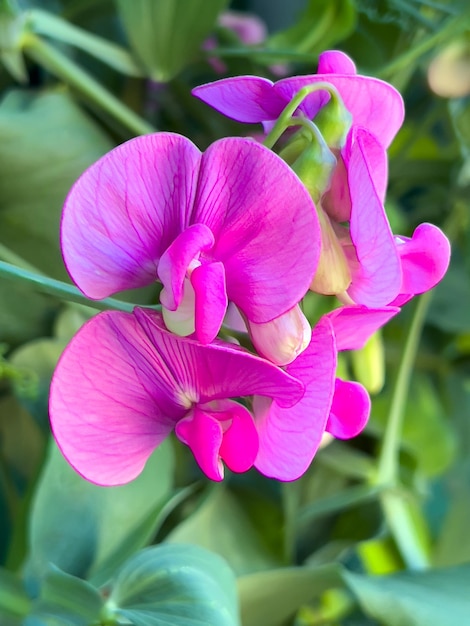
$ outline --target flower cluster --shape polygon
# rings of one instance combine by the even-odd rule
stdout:
[[[282,79],[276,83],[250,76],[224,79],[194,89],[194,94],[224,114],[244,123],[262,123],[268,135],[264,146],[249,138],[223,138],[202,152],[184,136],[163,132],[127,141],[91,166],[74,185],[65,203],[61,229],[63,257],[73,282],[91,299],[100,299],[122,290],[158,283],[161,309],[135,307],[133,314],[109,310],[91,319],[75,336],[60,359],[51,385],[50,412],[53,433],[65,457],[85,478],[103,485],[124,484],[139,474],[152,451],[172,432],[191,449],[200,468],[212,480],[222,480],[225,466],[238,473],[254,466],[266,476],[293,481],[307,469],[326,431],[338,438],[354,437],[365,427],[371,404],[361,384],[336,378],[337,351],[358,349],[412,297],[433,287],[444,276],[449,260],[449,243],[439,228],[423,223],[410,238],[392,235],[383,205],[387,182],[387,149],[403,120],[403,102],[396,89],[379,80],[357,74],[353,63],[345,54],[332,50],[321,55],[317,74]],[[299,305],[309,289],[319,294],[336,295],[341,305],[319,319],[312,329]],[[279,154],[267,147],[279,138],[282,148]]]

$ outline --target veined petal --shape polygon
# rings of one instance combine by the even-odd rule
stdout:
[[[356,382],[346,381],[337,378],[335,382],[335,390],[329,418],[325,430],[335,437],[341,439],[348,439],[357,436],[364,428],[367,423],[370,413],[371,404],[369,395],[365,388],[360,384]]]
[[[204,346],[194,338],[177,336],[167,330],[159,313],[147,309],[135,308],[134,313],[157,351],[172,373],[174,380],[177,380],[184,394],[191,402],[200,403],[255,394],[275,398],[281,406],[292,406],[303,394],[304,385],[300,381],[269,362],[234,345],[219,341]]]
[[[169,310],[175,310],[179,307],[183,293],[184,280],[188,272],[189,265],[193,259],[198,258],[200,253],[211,248],[214,242],[214,238],[209,228],[203,224],[193,224],[176,237],[176,238],[162,255],[158,265],[158,275],[165,289],[165,296],[161,303]]]
[[[388,147],[403,123],[404,115],[404,106],[402,97],[392,85],[375,78],[356,74],[318,73],[319,74],[285,78],[275,83],[273,90],[279,99],[283,99],[286,105],[301,88],[319,82],[328,82],[337,88],[347,110],[351,113],[353,120],[353,125],[364,127],[377,138],[384,147]],[[313,118],[329,99],[329,94],[325,91],[318,91],[311,94],[304,100],[300,108],[309,118]]]
[[[237,121],[245,123],[257,123],[266,120],[273,120],[277,118],[287,103],[282,99],[278,98],[272,89],[273,85],[272,81],[258,76],[239,76],[231,78],[226,78],[199,86],[192,90],[192,94],[221,113]]]
[[[363,129],[357,128],[346,163],[351,201],[351,214],[349,232],[353,245],[344,248],[349,261],[352,275],[352,282],[347,292],[350,298],[356,303],[375,308],[388,305],[398,295],[402,279],[401,266],[394,240],[383,205],[378,197],[366,155],[367,147],[374,138]]]
[[[79,288],[90,298],[99,299],[121,290],[143,286],[156,280],[158,262],[161,255],[175,238],[186,228],[194,199],[201,156],[200,151],[185,137],[170,133],[159,133],[135,138],[117,147],[90,167],[73,186],[65,202],[61,227],[61,242],[64,260],[70,275]]]
[[[303,184],[287,164],[270,150],[248,139],[226,138],[211,145],[203,156],[199,185],[192,222],[206,224],[214,234],[216,241],[211,257],[224,263],[228,298],[236,304],[248,319],[257,323],[264,323],[279,316],[297,304],[305,294],[315,271],[319,256],[321,243],[318,220],[313,202]]]
[[[397,249],[401,262],[402,267],[403,279],[399,297],[403,304],[403,298],[423,293],[434,287],[443,277],[447,271],[450,259],[450,245],[449,241],[442,231],[434,225],[423,223],[416,228],[411,239],[403,237],[396,237]]]
[[[140,473],[151,453],[171,431],[176,421],[182,417],[187,409],[178,398],[178,390],[171,375],[133,315],[115,311],[99,314],[84,325],[65,350],[57,366],[52,380],[49,407],[52,430],[59,446],[66,459],[86,479],[102,485],[116,485],[128,482]]]
[[[287,366],[287,372],[298,378],[305,384],[305,394],[299,402],[290,408],[281,408],[276,401],[271,402],[255,397],[253,407],[259,435],[260,446],[255,465],[259,471],[270,477],[285,481],[294,480],[305,472],[312,460],[320,444],[329,416],[335,385],[336,353],[335,342],[332,327],[328,319],[324,318],[313,328],[311,344],[294,362]]]
[[[215,262],[202,265],[196,268],[191,275],[191,283],[195,292],[195,333],[198,340],[204,344],[209,344],[214,340],[218,333],[222,324],[227,308],[228,303],[225,280],[225,272],[223,264],[219,262]]]
[[[363,348],[368,339],[380,328],[388,322],[393,317],[400,312],[400,308],[393,306],[389,306],[378,309],[370,309],[364,306],[353,305],[340,307],[323,316],[329,319],[333,327],[337,349],[338,351],[347,350],[358,350]]]

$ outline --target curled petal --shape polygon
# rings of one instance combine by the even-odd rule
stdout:
[[[341,51],[332,50],[330,51],[326,51],[320,54],[318,60],[318,67],[317,74],[345,74],[356,75],[356,66],[350,57]]]
[[[299,302],[305,294],[315,271],[320,251],[320,231],[314,205],[305,187],[286,163],[270,150],[248,139],[226,138],[213,144],[204,152],[193,221],[206,224],[214,234],[216,243],[210,256],[224,264],[228,298],[236,304],[248,319],[256,323],[268,322],[289,310]]]
[[[408,300],[414,295],[422,293],[434,287],[443,277],[448,267],[450,259],[450,242],[438,227],[424,222],[416,228],[411,239],[400,237],[396,238],[398,252],[402,266],[403,279],[398,303],[402,304]]]
[[[335,390],[329,418],[326,427],[327,432],[339,439],[347,439],[357,436],[364,428],[369,418],[371,405],[369,396],[365,388],[360,384],[356,382],[344,381],[338,378],[335,380]]]
[[[199,266],[191,273],[191,283],[195,292],[195,330],[196,336],[201,343],[207,344],[213,341],[217,335],[222,324],[227,308],[228,303],[226,290],[225,277],[225,272],[223,264],[219,262],[214,262]]]
[[[369,309],[364,306],[353,305],[340,307],[325,315],[332,324],[338,351],[347,350],[358,350],[362,348],[370,337],[401,310],[397,307],[389,306],[378,309]]]
[[[149,284],[156,280],[158,262],[161,255],[187,225],[194,198],[201,155],[200,151],[186,138],[172,133],[158,133],[133,139],[114,149],[85,171],[72,188],[65,202],[61,227],[61,243],[64,260],[70,275],[79,288],[90,298],[99,299],[121,290],[134,288]]]
[[[305,394],[299,402],[290,408],[281,408],[277,402],[255,397],[253,407],[259,435],[260,446],[255,465],[262,474],[284,481],[294,480],[305,472],[320,445],[327,422],[334,393],[336,361],[336,350],[332,326],[327,318],[322,318],[313,330],[310,345],[294,362],[287,366],[287,372],[302,381],[305,386]]]
[[[223,465],[219,455],[219,451],[223,438],[223,430],[221,422],[209,413],[196,406],[189,417],[186,417],[177,423],[175,430],[177,437],[184,443],[189,446],[198,464],[203,472],[212,480],[219,481],[223,479],[224,475]]]

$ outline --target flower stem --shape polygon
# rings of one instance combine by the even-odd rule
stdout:
[[[111,115],[123,125],[137,135],[141,135],[156,132],[155,128],[129,108],[80,67],[60,51],[32,33],[26,33],[22,40],[22,48],[31,58],[63,81],[76,89],[102,109]]]

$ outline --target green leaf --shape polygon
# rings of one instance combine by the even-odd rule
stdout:
[[[263,545],[261,536],[257,532],[236,497],[224,486],[214,486],[196,511],[186,519],[167,536],[166,541],[173,543],[193,543],[213,551],[225,558],[236,574],[240,574],[268,568],[278,564],[275,559]]]
[[[226,0],[145,0],[116,0],[119,12],[132,47],[151,78],[157,81],[167,81],[176,76],[188,63],[192,62],[205,38],[209,35],[215,24],[217,16],[226,4]]]
[[[26,569],[28,581],[34,586],[38,584],[48,563],[51,562],[70,574],[84,577],[96,568],[111,555],[127,536],[139,525],[141,521],[168,493],[172,484],[173,459],[170,441],[161,445],[149,459],[142,474],[129,484],[117,487],[102,487],[89,483],[75,472],[63,458],[55,445],[51,445],[50,455],[40,479],[31,512],[30,539],[31,550]]]
[[[459,254],[454,254],[449,269],[443,279],[435,288],[428,315],[428,321],[439,328],[447,332],[466,332],[470,330],[470,316],[467,314],[470,309],[470,275],[464,259]]]
[[[227,565],[220,557],[193,545],[163,545],[144,550],[133,557],[123,566],[112,586],[108,607],[110,616],[124,617],[137,626],[160,626],[167,623],[176,626],[237,626],[239,623],[235,581],[233,574]]]
[[[333,565],[327,565],[318,567],[293,567],[256,573],[243,576],[238,579],[238,588],[240,599],[242,622],[243,626],[281,626],[303,605],[318,597],[325,591],[332,588],[342,586],[339,566]]]
[[[304,53],[318,53],[327,48],[332,44],[342,40],[354,30],[356,19],[355,3],[351,0],[309,0],[306,8],[300,15],[295,25],[284,31],[275,34],[269,38],[266,43],[267,47],[282,50],[293,50]]]
[[[31,603],[23,587],[20,579],[14,574],[4,569],[0,568],[0,623],[3,616],[22,616],[27,614],[30,608]]]
[[[35,626],[40,624],[50,626],[68,624],[75,626],[87,626],[98,623],[104,603],[103,599],[95,588],[85,581],[65,573],[56,567],[50,565],[45,575],[39,598],[34,602],[31,614],[25,621],[25,626]]]
[[[417,572],[405,572],[389,576],[367,577],[351,572],[344,572],[343,577],[348,586],[356,596],[365,614],[388,626],[448,626],[452,624],[467,624],[470,613],[470,597],[468,591],[470,587],[470,563],[458,567]]]

